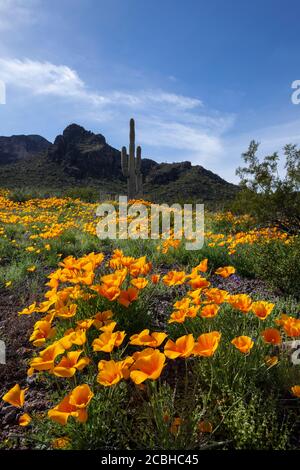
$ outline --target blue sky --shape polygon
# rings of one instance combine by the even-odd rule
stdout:
[[[0,0],[0,79],[6,83],[7,94],[6,105],[0,105],[0,135],[39,133],[52,141],[70,122],[75,122],[95,132],[104,134],[110,144],[118,148],[128,142],[128,119],[135,116],[138,143],[142,145],[144,155],[160,161],[176,161],[189,160],[215,172],[229,181],[236,181],[235,169],[241,162],[240,156],[253,138],[261,142],[261,154],[280,150],[284,144],[291,142],[300,143],[300,105],[291,104],[292,82],[300,78],[300,38],[299,34],[300,2],[295,0],[184,0]]]

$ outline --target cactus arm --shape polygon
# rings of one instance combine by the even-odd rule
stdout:
[[[142,192],[142,183],[141,164],[141,148],[139,145],[136,150],[136,163],[135,167],[136,179],[136,188],[137,196],[140,197]]]
[[[122,172],[125,177],[128,177],[128,160],[127,151],[125,146],[123,146],[121,152],[121,164]]]
[[[136,153],[136,163],[135,167],[136,171],[136,174],[139,174],[141,169],[141,147],[139,146],[137,146]]]

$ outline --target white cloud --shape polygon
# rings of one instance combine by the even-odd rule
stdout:
[[[104,97],[87,91],[85,85],[76,72],[69,67],[64,65],[55,65],[51,63],[34,61],[27,59],[22,60],[14,59],[0,59],[0,79],[10,86],[27,89],[35,95],[55,95],[60,97],[81,99],[99,104],[105,101]]]
[[[70,97],[80,99],[96,105],[103,104],[112,104],[116,103],[136,108],[143,107],[147,105],[164,104],[169,105],[175,108],[184,110],[191,109],[202,106],[201,100],[158,90],[150,90],[140,91],[134,94],[118,91],[109,92],[104,95],[97,93],[88,90],[84,82],[80,78],[76,71],[65,65],[57,65],[47,62],[34,61],[27,59],[22,60],[16,59],[0,59],[0,78],[8,84],[29,89],[35,94],[50,94],[65,97]]]
[[[172,161],[177,161],[188,160],[195,164],[199,164],[203,165],[212,160],[216,160],[223,153],[223,142],[222,138],[219,134],[220,128],[220,123],[216,120],[214,129],[209,132],[200,126],[195,125],[187,120],[184,124],[173,120],[162,120],[152,117],[139,120],[139,138],[142,143],[149,146],[160,148],[163,160],[163,149],[174,150]],[[228,121],[228,126],[231,124]]]
[[[37,0],[26,0],[26,2],[23,0],[0,0],[0,32],[6,32],[10,30],[14,30],[14,31],[22,25],[30,24],[35,21],[34,10]]]
[[[171,93],[161,92],[152,92],[145,92],[142,97],[147,100],[152,101],[156,103],[163,103],[175,106],[176,108],[185,109],[193,109],[203,105],[202,101],[196,98],[192,98],[184,96]]]
[[[120,133],[127,127],[127,119],[129,115],[135,116],[139,124],[139,142],[148,146],[150,155],[151,148],[161,148],[162,160],[164,151],[174,149],[174,160],[188,159],[195,163],[202,164],[217,158],[222,154],[223,146],[222,136],[233,124],[234,116],[208,111],[199,98],[185,96],[158,89],[138,90],[134,92],[129,92],[122,90],[109,90],[101,93],[89,89],[77,72],[68,66],[36,61],[28,59],[23,60],[7,58],[1,58],[0,63],[0,79],[6,83],[7,87],[23,89],[31,97],[36,95],[53,96],[80,104],[81,118],[86,113],[90,120],[101,121],[110,120]],[[70,115],[70,120],[74,121],[74,116]]]

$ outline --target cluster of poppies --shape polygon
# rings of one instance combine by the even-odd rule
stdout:
[[[27,252],[39,256],[44,252],[51,250],[51,240],[61,237],[67,230],[72,229],[87,232],[91,232],[90,228],[91,224],[95,225],[94,216],[97,205],[86,203],[77,199],[52,197],[43,199],[33,199],[22,202],[15,202],[11,200],[9,191],[0,190],[0,237],[10,243],[14,250],[19,251],[25,250]],[[16,238],[11,238],[11,231],[9,227],[18,224],[18,229]]]
[[[256,243],[268,243],[273,240],[278,240],[285,244],[291,244],[296,237],[285,232],[280,231],[277,227],[268,227],[266,228],[256,228],[251,230],[238,232],[234,234],[227,235],[220,233],[215,233],[210,231],[206,233],[206,238],[208,241],[208,247],[225,247],[230,255],[233,255],[236,251],[237,247],[243,245],[252,245]]]
[[[38,258],[44,253],[52,250],[52,240],[59,238],[67,231],[71,229],[90,234],[96,237],[96,228],[98,220],[95,216],[97,204],[87,203],[77,199],[51,197],[43,199],[33,199],[22,202],[13,202],[10,198],[9,191],[2,191],[0,193],[0,237],[8,241],[16,252],[24,250]],[[240,232],[228,235],[209,231],[204,234],[210,247],[225,247],[230,254],[234,254],[238,245],[247,245],[259,242],[267,242],[271,240],[280,240],[284,243],[291,243],[294,237],[282,232],[277,227],[271,227]],[[181,234],[176,234],[172,229],[167,233],[162,234],[157,247],[163,254],[170,250],[178,248],[182,242]],[[230,213],[205,214],[209,225],[210,220],[226,220],[235,229],[239,223],[251,223],[251,217],[246,215],[237,217]],[[22,227],[22,232],[18,231],[16,238],[11,237],[9,227],[18,223],[18,227]],[[138,203],[149,209],[150,203],[143,200],[131,200],[129,204]],[[11,279],[6,279],[6,287],[10,287],[12,283]],[[28,271],[35,270],[35,266],[28,266]],[[126,216],[127,222],[131,222],[132,216]],[[119,212],[117,214],[117,223],[121,220]]]
[[[144,292],[152,292],[161,283],[166,289],[184,285],[185,295],[174,302],[168,323],[180,323],[193,318],[211,319],[218,315],[224,303],[246,315],[253,315],[263,322],[273,312],[274,304],[264,301],[252,301],[251,297],[245,294],[230,295],[227,291],[211,286],[208,273],[208,260],[204,259],[189,272],[172,270],[164,275],[152,272],[152,264],[144,257],[125,256],[122,250],[115,249],[107,262],[103,253],[91,253],[78,259],[70,256],[61,261],[58,269],[49,275],[48,289],[42,302],[33,304],[20,311],[20,315],[29,315],[36,312],[43,315],[34,325],[30,340],[37,349],[37,353],[29,362],[28,375],[45,372],[56,379],[71,379],[77,377],[86,382],[73,388],[58,404],[48,411],[48,418],[65,425],[70,417],[82,423],[88,419],[87,409],[99,386],[111,387],[123,380],[129,380],[138,387],[146,381],[159,379],[168,361],[213,356],[219,347],[222,335],[220,331],[207,331],[195,338],[190,332],[175,339],[168,337],[168,332],[145,329],[130,336],[124,331],[120,331],[113,306],[116,305],[130,316],[130,306],[145,297]],[[285,335],[293,338],[300,337],[300,320],[283,314],[275,320],[278,327],[282,327]],[[23,408],[26,389],[21,390],[18,384],[4,395],[3,400],[15,406]],[[249,354],[255,343],[250,336],[242,335],[231,339],[232,345],[243,354]],[[278,345],[283,341],[279,328],[268,328],[260,332],[264,342],[273,345]],[[235,271],[233,266],[226,266],[216,269],[215,274],[224,278],[231,276]],[[28,425],[31,419],[25,412],[20,419],[20,425]],[[300,384],[291,388],[294,395],[300,398]],[[98,311],[92,311],[98,303],[109,308]],[[267,361],[275,363],[272,357]],[[96,370],[93,374],[87,372]]]

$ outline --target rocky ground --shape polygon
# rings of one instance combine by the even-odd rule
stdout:
[[[6,349],[6,364],[0,364],[0,398],[9,389],[17,383],[23,388],[28,386],[27,373],[27,364],[32,352],[32,348],[28,340],[29,333],[34,322],[32,317],[23,315],[21,318],[17,312],[34,301],[35,293],[28,293],[26,304],[21,304],[17,294],[9,292],[4,289],[0,291],[0,338],[5,341]],[[20,437],[26,431],[18,425],[18,419],[22,412],[10,405],[0,400],[0,449],[7,439],[12,437],[15,444],[18,448],[22,448],[22,439],[20,442]],[[25,412],[29,413],[33,410],[45,410],[48,404],[44,398],[45,394],[45,389],[43,385],[38,383],[33,383],[27,393],[26,396]]]

